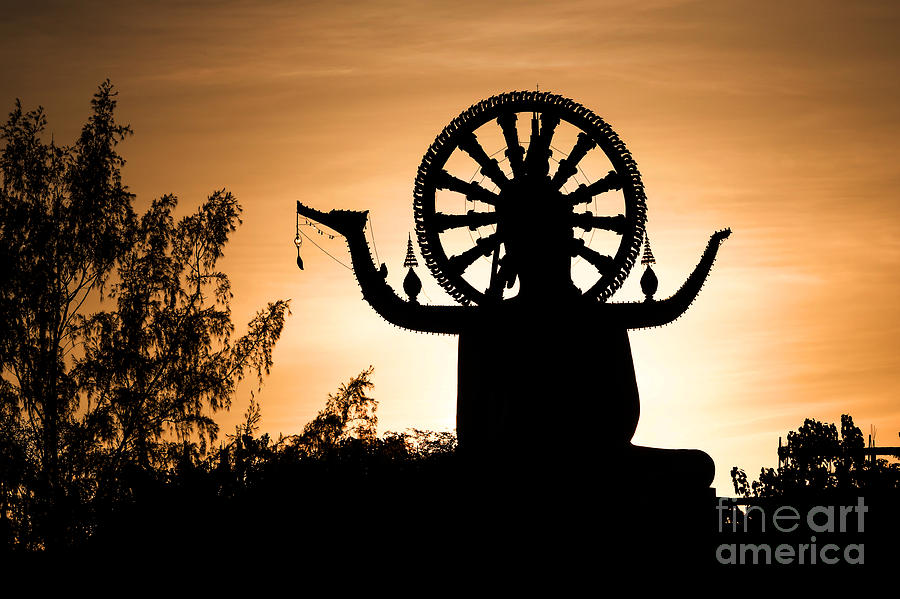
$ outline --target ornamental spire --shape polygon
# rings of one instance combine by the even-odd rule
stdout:
[[[645,240],[644,251],[643,256],[641,260],[641,264],[645,266],[651,265],[656,263],[655,258],[652,251],[649,240],[649,236],[645,234]]]
[[[640,263],[645,266],[645,271],[640,280],[641,288],[645,295],[645,301],[653,301],[653,296],[658,288],[658,279],[651,265],[656,262],[650,246],[649,236],[645,234],[644,253]]]
[[[408,239],[408,243],[406,256],[403,265],[405,267],[414,268],[418,266],[418,263],[414,251],[413,246],[410,235]]]

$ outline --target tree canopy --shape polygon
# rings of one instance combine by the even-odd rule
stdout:
[[[218,435],[212,413],[229,407],[238,382],[251,373],[261,382],[272,364],[272,350],[283,329],[289,302],[277,299],[258,311],[243,334],[236,337],[230,309],[232,294],[228,277],[217,267],[230,235],[240,223],[241,206],[228,190],[216,191],[191,215],[175,220],[177,198],[170,194],[154,200],[146,213],[138,217],[134,208],[135,197],[121,180],[124,161],[117,148],[133,131],[115,120],[117,93],[108,80],[93,94],[90,116],[74,144],[62,146],[44,140],[47,120],[41,108],[25,111],[18,100],[0,130],[3,146],[0,156],[0,301],[0,458],[0,532],[34,548],[64,545],[90,533],[90,515],[78,512],[96,498],[130,493],[121,476],[124,468],[153,468],[169,461],[173,444],[196,442],[202,447]]]
[[[732,468],[731,475],[735,493],[744,497],[773,497],[868,488],[900,489],[900,464],[882,458],[875,460],[867,459],[862,452],[865,446],[861,430],[855,425],[851,416],[846,414],[841,416],[840,435],[835,424],[828,424],[809,418],[795,431],[788,432],[785,446],[779,448],[779,468],[762,468],[758,481],[749,481],[745,471],[737,467]]]

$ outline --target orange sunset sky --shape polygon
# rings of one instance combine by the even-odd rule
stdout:
[[[233,281],[235,320],[239,328],[268,300],[291,298],[293,307],[261,395],[263,432],[297,433],[341,382],[373,364],[380,432],[415,428],[451,430],[455,425],[456,339],[400,331],[382,320],[362,299],[352,274],[307,243],[303,247],[306,271],[297,270],[293,243],[296,199],[321,209],[369,209],[380,259],[389,265],[389,282],[400,289],[407,236],[413,229],[412,188],[421,156],[443,126],[472,103],[496,93],[535,86],[570,97],[604,117],[632,150],[645,184],[660,297],[673,293],[692,269],[713,229],[733,228],[706,285],[687,315],[670,326],[631,334],[643,410],[635,442],[662,447],[705,449],[716,460],[718,494],[732,494],[729,470],[739,464],[755,477],[762,465],[775,466],[778,439],[810,417],[834,423],[849,412],[866,435],[874,424],[879,445],[900,445],[898,270],[900,266],[900,166],[900,4],[893,1],[751,1],[413,2],[408,0],[375,2],[60,2],[4,3],[0,25],[0,102],[7,113],[18,96],[27,108],[44,105],[56,142],[70,143],[88,115],[90,96],[109,77],[120,91],[118,117],[136,131],[122,146],[126,182],[137,196],[139,211],[164,192],[177,194],[186,213],[214,190],[226,187],[244,204],[243,226],[232,236],[223,265]],[[575,418],[595,418],[602,433],[602,404],[547,397],[546,410],[567,410]],[[243,386],[230,413],[218,417],[227,433],[248,404],[250,387]],[[640,299],[638,266],[615,300]],[[422,264],[419,273],[430,299],[447,300]],[[347,262],[344,242],[323,238],[324,247]]]

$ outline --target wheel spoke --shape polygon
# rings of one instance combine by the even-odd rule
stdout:
[[[521,177],[523,173],[524,159],[525,149],[519,144],[516,122],[517,118],[515,112],[506,112],[497,118],[497,122],[502,129],[507,147],[505,154],[509,161],[513,172],[514,177]]]
[[[588,231],[592,229],[601,229],[615,232],[621,235],[625,233],[627,226],[627,222],[624,215],[620,214],[615,216],[597,216],[590,212],[572,215],[572,224]]]
[[[608,191],[622,189],[622,179],[620,175],[614,171],[610,171],[607,175],[595,182],[589,185],[581,185],[574,191],[563,196],[573,205],[584,204],[591,202],[595,196]]]
[[[564,185],[566,181],[576,173],[578,169],[578,164],[587,153],[596,146],[596,142],[588,135],[582,132],[578,134],[576,143],[568,157],[561,160],[551,182],[557,190]]]
[[[607,273],[614,265],[614,261],[612,257],[601,254],[586,246],[582,240],[575,240],[575,249],[573,256],[581,256],[597,269],[602,275]]]
[[[443,169],[436,178],[435,184],[437,189],[447,189],[465,195],[469,201],[480,201],[495,207],[500,197],[481,186],[476,182],[467,182],[452,175]]]
[[[500,244],[497,244],[493,252],[491,269],[489,283],[488,287],[485,293],[488,297],[497,298],[502,298],[503,282],[498,275],[498,271],[500,264]]]
[[[501,288],[504,286],[508,289],[512,288],[517,278],[517,272],[513,266],[511,260],[501,260],[500,267],[498,273],[498,283]]]
[[[448,259],[448,265],[451,270],[457,274],[461,274],[475,262],[479,257],[489,255],[499,244],[499,237],[495,233],[486,237],[478,239],[475,246],[458,255]]]
[[[561,120],[554,114],[545,112],[540,115],[540,128],[536,116],[532,118],[532,127],[529,147],[525,158],[526,168],[529,174],[539,176],[546,175],[549,169],[550,145],[555,129]]]
[[[499,165],[498,161],[489,157],[482,147],[473,132],[462,136],[458,145],[463,150],[473,158],[481,167],[481,173],[489,178],[501,189],[509,182]]]
[[[442,232],[452,228],[468,227],[471,230],[476,230],[478,227],[497,223],[498,219],[496,212],[477,212],[470,210],[465,214],[454,214],[436,213],[432,216],[433,222],[438,232]]]

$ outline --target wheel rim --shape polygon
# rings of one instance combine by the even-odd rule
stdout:
[[[417,240],[430,271],[449,295],[462,304],[487,304],[513,299],[516,285],[520,295],[546,296],[568,292],[584,299],[605,301],[619,289],[636,261],[644,235],[646,200],[638,167],[620,138],[604,120],[583,106],[567,98],[547,92],[522,91],[497,95],[474,104],[448,124],[425,153],[415,181],[414,206]],[[596,282],[565,287],[563,253],[585,260],[596,272]],[[570,191],[585,156],[603,156],[612,168],[608,175]],[[591,232],[606,230],[620,238],[614,250],[603,255],[578,239],[578,231]],[[450,230],[467,229],[480,232],[472,247],[460,253],[446,252],[442,238]],[[610,194],[618,194],[624,207],[620,214],[604,215],[577,211],[576,207],[608,198]],[[437,208],[437,195],[463,198],[466,206],[480,203],[493,209],[458,214]],[[447,167],[449,160],[458,158],[479,170],[486,185],[454,175]],[[561,125],[579,134],[568,155],[556,149],[552,142]],[[539,223],[552,241],[542,250],[531,249],[527,241],[528,228]],[[466,273],[480,257],[491,263],[488,283],[474,281]],[[478,139],[486,134],[501,138],[507,145],[490,156]],[[536,116],[539,120],[527,136],[520,135],[517,119],[522,113]],[[553,149],[564,156],[555,169],[549,164]],[[479,227],[493,227],[493,232],[481,236]],[[502,162],[492,156],[503,153]],[[572,264],[567,269],[571,280]]]

